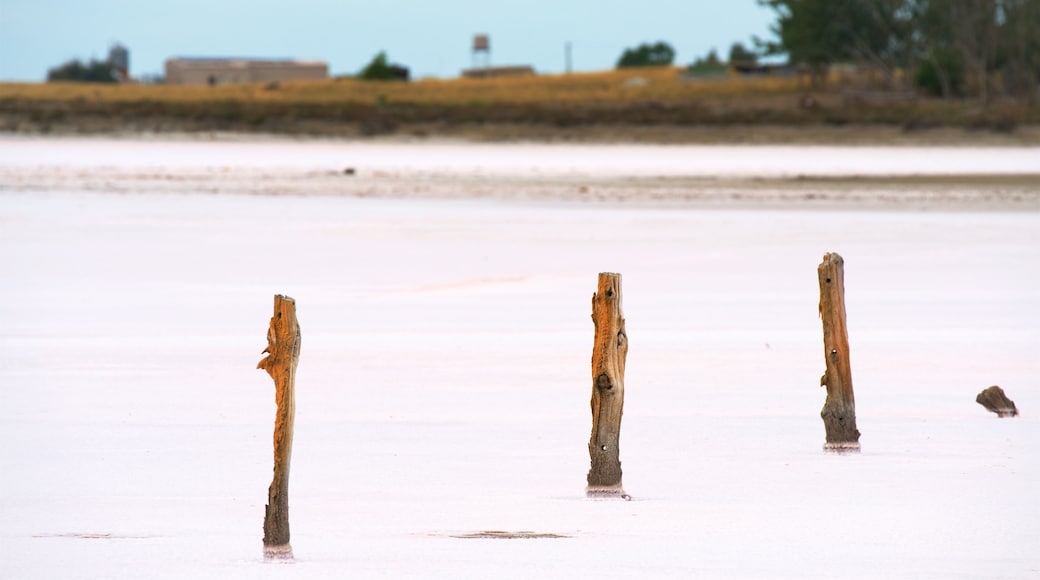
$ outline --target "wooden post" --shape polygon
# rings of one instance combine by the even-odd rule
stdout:
[[[819,309],[823,327],[826,368],[820,384],[826,387],[827,395],[821,414],[826,429],[826,441],[824,449],[830,451],[856,451],[860,449],[859,438],[860,434],[856,426],[854,393],[851,373],[844,293],[844,263],[842,257],[835,253],[827,253],[818,268],[820,291]]]
[[[1018,415],[1018,411],[1015,403],[1008,398],[1001,387],[994,385],[982,391],[977,395],[976,402],[992,412],[997,414],[1000,418],[1014,417]]]
[[[258,363],[257,368],[265,370],[275,382],[275,396],[277,407],[274,429],[274,475],[270,488],[264,523],[264,553],[266,558],[292,559],[288,513],[288,482],[293,436],[293,427],[295,411],[295,377],[301,343],[300,329],[296,317],[295,301],[289,296],[275,295],[274,300],[274,311],[267,334],[268,346],[263,352],[269,355]]]
[[[622,472],[619,457],[619,438],[624,399],[624,374],[628,343],[622,311],[621,275],[614,273],[599,273],[598,290],[592,297],[592,317],[595,328],[595,337],[592,358],[592,389],[591,404],[593,423],[589,446],[591,465],[588,475],[586,493],[588,497],[615,497],[629,499],[622,486]]]

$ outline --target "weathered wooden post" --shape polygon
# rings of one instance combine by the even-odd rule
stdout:
[[[826,370],[821,379],[821,386],[826,386],[827,396],[821,414],[826,430],[825,450],[841,452],[860,450],[859,433],[856,426],[854,393],[851,373],[844,293],[844,259],[836,253],[824,254],[823,260],[818,269],[820,296],[819,312],[822,320],[824,339]]]
[[[593,422],[589,446],[591,465],[587,478],[586,493],[588,497],[603,498],[615,497],[629,499],[622,486],[622,472],[619,457],[619,438],[624,399],[624,374],[628,343],[622,311],[621,275],[616,273],[599,273],[598,290],[592,297],[592,317],[595,328],[595,338],[591,364],[592,368],[592,387],[591,406]]]
[[[290,541],[290,532],[288,514],[288,484],[293,435],[293,427],[295,411],[295,377],[301,343],[300,329],[297,321],[295,302],[290,296],[276,295],[274,299],[274,313],[271,319],[267,336],[268,346],[263,352],[269,355],[258,363],[257,368],[265,370],[275,382],[275,396],[277,407],[274,429],[274,475],[270,488],[264,523],[264,556],[269,559],[289,559],[293,557]]]
[[[997,414],[999,418],[1014,417],[1018,415],[1018,411],[1014,402],[1008,398],[1001,387],[995,385],[983,390],[977,395],[976,402],[986,408],[987,410]]]

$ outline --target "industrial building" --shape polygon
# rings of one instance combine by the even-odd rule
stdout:
[[[186,58],[181,57],[167,59],[165,63],[165,82],[169,84],[206,84],[213,85],[217,84],[305,80],[318,80],[328,78],[328,64],[321,61],[299,61],[288,59],[274,59],[270,60],[229,58]]]
[[[505,77],[532,76],[536,74],[532,66],[524,65],[516,66],[489,66],[478,68],[465,69],[461,73],[462,76],[468,78],[488,78]]]

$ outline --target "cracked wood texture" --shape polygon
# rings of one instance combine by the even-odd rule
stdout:
[[[288,296],[276,295],[274,299],[274,313],[271,319],[267,336],[268,346],[263,352],[268,355],[258,363],[257,368],[265,370],[274,381],[277,406],[273,438],[274,448],[274,475],[270,488],[264,523],[264,553],[267,558],[292,558],[288,512],[288,488],[295,408],[295,375],[300,352],[301,340],[300,329],[297,321],[295,301]]]
[[[836,451],[858,450],[860,433],[856,427],[855,404],[850,363],[844,291],[844,262],[842,257],[835,253],[827,253],[818,268],[820,295],[819,311],[822,320],[824,339],[826,370],[821,379],[821,386],[826,387],[827,395],[821,414],[826,430],[825,449]]]
[[[586,494],[591,497],[618,497],[629,499],[622,487],[622,472],[619,457],[619,438],[624,399],[624,375],[628,344],[622,310],[621,275],[616,273],[599,273],[598,289],[592,298],[592,317],[595,328],[595,338],[591,364],[592,368],[592,387],[591,406],[593,422],[589,448],[592,469],[588,472]]]

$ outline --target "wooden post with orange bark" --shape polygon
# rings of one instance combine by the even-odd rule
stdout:
[[[595,335],[592,359],[592,389],[591,404],[593,423],[589,446],[591,465],[587,478],[586,495],[597,498],[612,497],[631,499],[622,488],[622,472],[619,457],[619,438],[624,399],[624,375],[628,344],[622,310],[621,275],[614,273],[599,273],[598,290],[592,297],[592,317],[595,328]]]
[[[827,253],[818,268],[820,299],[819,310],[823,327],[826,370],[819,383],[826,388],[827,396],[821,414],[826,430],[825,450],[839,452],[860,450],[859,438],[860,434],[856,426],[855,404],[849,357],[849,351],[844,290],[844,259],[836,253]]]
[[[297,321],[295,301],[288,296],[276,295],[274,299],[274,313],[271,319],[267,336],[268,346],[263,352],[268,355],[258,363],[257,368],[266,370],[274,381],[275,387],[276,412],[273,438],[274,446],[274,475],[270,487],[264,522],[264,556],[269,559],[289,559],[293,557],[290,541],[290,531],[288,515],[288,485],[293,437],[293,427],[295,411],[295,375],[300,352],[301,340],[300,329]]]

